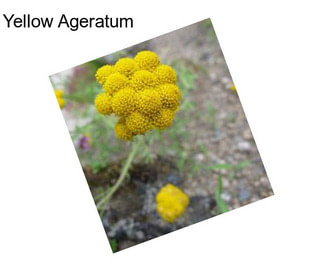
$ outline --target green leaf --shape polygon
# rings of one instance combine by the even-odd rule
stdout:
[[[210,166],[209,165],[209,169],[213,170],[218,169],[233,169],[234,167],[233,165],[227,164],[214,164]]]
[[[222,177],[220,174],[218,177],[218,186],[215,190],[215,198],[217,206],[217,214],[220,214],[228,211],[228,209],[227,205],[221,197],[222,191]]]
[[[234,166],[234,170],[236,171],[241,169],[247,166],[251,163],[249,160],[246,160]]]
[[[109,240],[110,245],[113,252],[117,252],[117,241],[114,239],[110,239],[112,240]]]

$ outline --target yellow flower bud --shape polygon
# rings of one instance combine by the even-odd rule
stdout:
[[[184,213],[189,203],[189,197],[177,187],[171,184],[167,184],[166,186],[162,187],[156,196],[156,202],[157,206],[156,207],[157,211],[165,221],[172,223],[179,217]]]
[[[116,93],[113,97],[112,100],[112,104],[113,112],[118,116],[125,116],[129,114],[134,111],[135,111],[137,102],[137,98],[136,93],[132,88],[124,88]]]
[[[168,65],[159,65],[154,72],[155,76],[156,74],[158,84],[167,84],[165,83],[171,84],[175,84],[177,80],[177,76],[175,70],[171,67]]]
[[[63,98],[64,94],[63,90],[59,89],[56,89],[54,90],[56,98]]]
[[[155,116],[161,111],[162,107],[161,99],[158,93],[155,89],[146,89],[138,93],[138,112],[139,112],[151,118]]]
[[[237,91],[235,85],[233,83],[230,88],[233,92],[236,92]]]
[[[97,110],[100,114],[107,115],[113,113],[112,106],[112,101],[111,103],[112,97],[106,93],[101,93],[97,95],[95,99],[95,106]]]
[[[54,90],[57,101],[61,109],[65,106],[65,100],[63,99],[64,93],[61,89],[57,89],[55,90]]]
[[[127,127],[125,123],[124,119],[120,119],[116,124],[114,129],[116,134],[117,138],[123,140],[128,141],[132,140],[133,136],[133,135],[129,129]]]
[[[58,103],[61,109],[65,106],[65,100],[62,98],[57,98]]]
[[[104,85],[106,78],[114,72],[114,67],[110,65],[105,65],[101,67],[97,70],[97,71],[95,75],[97,81],[102,85]]]
[[[164,109],[166,110],[162,110],[157,116],[153,118],[152,124],[157,128],[161,130],[163,130],[171,126],[174,118],[174,111],[169,109]]]
[[[140,69],[151,71],[153,71],[160,63],[160,61],[158,56],[156,53],[149,51],[142,51],[138,53],[137,54],[134,59],[138,65]]]
[[[172,84],[166,84],[158,87],[158,92],[161,98],[162,104],[164,109],[169,108],[167,109],[177,110],[181,97],[180,92],[177,86]]]
[[[141,70],[134,73],[130,81],[130,86],[136,91],[140,91],[144,89],[151,88],[155,87],[157,85],[157,81],[156,76],[152,73],[148,71],[144,70]]]
[[[115,70],[121,74],[126,75],[124,76],[130,77],[138,70],[139,70],[138,64],[132,59],[130,58],[122,58],[118,60],[115,65]]]
[[[131,132],[136,135],[140,134],[144,134],[149,130],[153,128],[152,124],[150,122],[149,118],[137,112],[132,112],[126,119],[126,125]]]
[[[119,73],[113,73],[107,77],[103,86],[104,91],[112,95],[122,89],[128,86],[129,85],[129,81],[127,77]]]

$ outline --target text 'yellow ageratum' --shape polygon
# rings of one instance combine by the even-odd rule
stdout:
[[[162,130],[168,128],[172,124],[176,110],[178,110],[181,99],[181,93],[176,84],[177,78],[176,73],[172,67],[161,64],[157,54],[150,51],[141,51],[133,58],[121,58],[113,65],[105,65],[99,68],[96,73],[96,79],[102,86],[103,92],[97,95],[95,99],[95,105],[97,110],[100,114],[107,115],[114,113],[119,119],[115,126],[115,133],[118,138],[124,140],[132,140],[133,136],[144,134],[148,131],[156,128]]]

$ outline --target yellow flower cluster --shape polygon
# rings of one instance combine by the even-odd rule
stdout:
[[[141,51],[133,58],[121,58],[113,65],[104,65],[98,69],[95,76],[97,81],[102,85],[103,92],[97,95],[94,102],[97,110],[100,114],[107,115],[114,113],[119,119],[115,127],[115,132],[118,138],[124,140],[132,140],[133,136],[146,133],[146,132],[155,128],[162,130],[168,128],[172,124],[176,110],[178,110],[181,99],[181,93],[176,84],[176,73],[171,66],[161,64],[157,54],[150,51]]]
[[[63,99],[64,93],[63,91],[59,89],[56,89],[54,90],[57,101],[61,109],[63,108],[65,104],[65,100]]]
[[[177,187],[171,184],[167,184],[166,186],[162,187],[156,196],[157,211],[165,221],[172,223],[173,222],[184,213],[189,203],[189,197]]]

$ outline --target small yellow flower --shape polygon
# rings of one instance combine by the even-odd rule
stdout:
[[[97,81],[102,85],[104,85],[106,78],[114,72],[114,67],[108,64],[103,66],[98,69],[95,75]]]
[[[127,141],[132,140],[133,136],[132,132],[128,129],[125,123],[125,121],[124,119],[120,119],[116,124],[114,129],[117,137],[119,139]]]
[[[61,109],[65,106],[65,100],[63,99],[64,93],[61,89],[57,89],[55,90],[54,90],[57,101]]]
[[[64,94],[64,92],[60,89],[56,89],[54,90],[56,98],[63,98]]]
[[[157,211],[165,221],[172,223],[179,217],[184,213],[189,203],[189,197],[177,187],[171,184],[167,184],[166,186],[162,187],[156,196],[156,202],[157,206],[156,207]]]
[[[152,88],[156,86],[157,85],[157,81],[156,76],[152,73],[148,71],[144,70],[140,70],[140,71],[135,72],[132,77],[130,82],[130,86],[136,91],[139,91],[148,88]]]
[[[167,109],[166,108],[174,110],[177,110],[181,98],[180,93],[176,85],[170,84],[167,84],[159,86],[158,91],[160,95],[163,107],[163,108]]]
[[[156,90],[154,89],[146,89],[138,93],[138,112],[139,112],[151,118],[155,116],[159,113],[162,108],[162,105],[160,96]]]
[[[236,92],[237,91],[235,85],[233,83],[230,88],[232,91]]]
[[[153,128],[152,124],[150,122],[149,118],[137,112],[132,112],[126,119],[126,125],[131,132],[136,135],[140,134],[144,134],[149,130]]]
[[[171,84],[175,84],[177,80],[177,76],[175,70],[171,67],[168,65],[159,65],[154,72],[155,76],[156,74],[158,84],[164,84],[168,83]]]
[[[96,96],[95,101],[95,106],[97,110],[100,114],[107,115],[111,115],[109,114],[113,113],[112,104],[112,97],[106,93],[100,93]]]
[[[135,111],[137,102],[137,98],[136,93],[132,88],[124,88],[116,93],[113,97],[112,100],[112,104],[113,112],[118,116],[125,116]]]
[[[130,77],[138,70],[139,70],[138,64],[132,59],[130,58],[122,58],[118,60],[115,65],[115,70],[120,73],[128,77]]]
[[[57,98],[58,103],[61,109],[65,106],[65,100],[61,98]]]
[[[174,118],[174,111],[169,109],[165,109],[160,112],[160,114],[155,117],[154,116],[153,122],[152,122],[155,127],[161,130],[163,130],[171,126]]]
[[[104,91],[112,95],[121,89],[122,89],[128,86],[129,85],[129,81],[127,77],[126,76],[119,73],[113,73],[107,77],[103,86]]]
[[[156,53],[149,51],[142,51],[138,53],[137,54],[134,59],[138,65],[140,69],[151,71],[153,71],[160,63],[160,61],[158,56]]]

